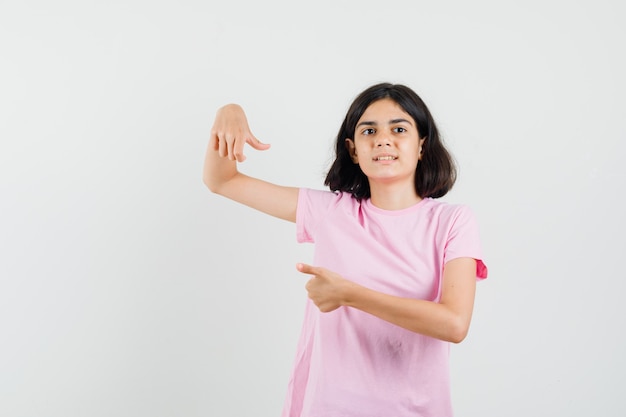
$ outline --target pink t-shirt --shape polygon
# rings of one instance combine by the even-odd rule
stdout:
[[[386,417],[425,416],[452,417],[449,375],[449,343],[409,331],[356,309],[342,307],[329,313],[323,313],[308,299],[301,333],[282,417]],[[468,257],[477,259],[477,279],[487,278],[487,267],[483,264],[477,222],[468,206],[450,204],[427,198],[406,209],[394,211],[383,210],[372,205],[369,199],[360,201],[348,194],[302,188],[299,193],[296,224],[298,242],[315,242],[313,265],[324,267],[364,286],[391,295],[435,301],[439,301],[444,263],[455,258]]]

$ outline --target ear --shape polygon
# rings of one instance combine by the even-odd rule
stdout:
[[[423,147],[426,140],[425,136],[424,138],[419,139],[419,151],[418,160],[421,160],[423,155],[424,151]]]
[[[345,141],[345,145],[348,151],[353,162],[353,163],[358,164],[358,156],[356,152],[356,148],[353,140],[346,137]]]

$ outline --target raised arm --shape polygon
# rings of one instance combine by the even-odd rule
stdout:
[[[210,191],[278,218],[295,222],[296,210],[298,195],[298,188],[281,186],[264,181],[244,174],[238,171],[237,163],[243,162],[246,158],[243,151],[246,143],[256,150],[267,150],[270,146],[259,141],[251,132],[243,109],[238,104],[228,104],[218,110],[211,130],[209,142],[206,153],[203,172],[203,181]]]

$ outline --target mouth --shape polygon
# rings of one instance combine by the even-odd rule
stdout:
[[[381,155],[383,156],[378,156],[373,158],[373,161],[390,161],[398,159],[398,157],[397,156],[387,155]]]

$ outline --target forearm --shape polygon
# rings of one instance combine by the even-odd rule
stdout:
[[[460,343],[465,337],[468,330],[470,317],[443,304],[424,300],[412,299],[393,296],[378,292],[350,282],[345,291],[343,306],[355,308],[375,316],[381,319],[411,331],[454,343]]]
[[[446,263],[444,267],[441,294],[439,302],[432,302],[423,300],[399,297],[378,292],[346,279],[334,271],[301,263],[295,266],[301,272],[312,276],[306,285],[309,297],[322,312],[330,312],[342,306],[360,310],[411,331],[447,341],[458,343],[464,339],[468,331],[473,309],[476,281],[476,260],[472,258],[456,258]]]
[[[230,180],[238,174],[237,165],[236,161],[220,156],[218,148],[218,144],[217,137],[211,136],[206,152],[203,170],[203,181],[210,190],[215,193],[220,193],[221,186]]]

